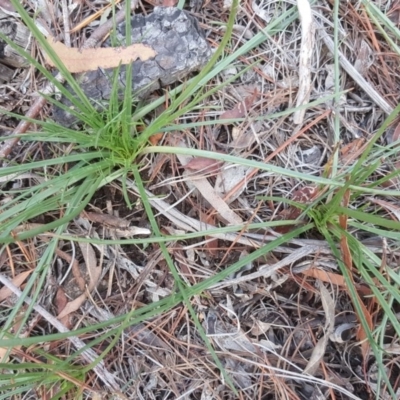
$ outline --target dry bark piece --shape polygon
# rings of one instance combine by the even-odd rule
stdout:
[[[157,55],[153,58],[145,61],[138,60],[133,62],[132,87],[135,96],[144,98],[149,94],[163,86],[171,84],[187,76],[190,72],[198,70],[208,62],[211,56],[211,50],[196,20],[186,12],[174,7],[155,7],[153,13],[147,16],[139,15],[134,15],[131,20],[132,29],[131,34],[131,44],[140,43],[146,45],[153,49]],[[95,71],[91,71],[75,76],[85,94],[96,104],[109,100],[112,90],[112,77],[113,69],[104,69],[100,68]],[[77,122],[77,118],[61,109],[55,108],[53,112],[53,119],[62,125],[69,126]],[[125,42],[125,22],[117,25],[116,38],[120,41],[119,45],[123,46]],[[122,86],[126,85],[126,66],[120,66],[119,81]],[[71,103],[66,99],[62,99],[62,103],[70,107]],[[123,87],[120,87],[120,96],[123,97]],[[112,46],[109,39],[104,46]]]
[[[21,23],[14,20],[6,13],[0,9],[0,32],[4,34],[8,39],[12,41],[17,45],[29,52],[30,48],[31,33],[27,27]],[[29,66],[29,62],[4,41],[0,37],[0,62],[2,63],[16,68]]]
[[[2,64],[0,64],[0,83],[10,81],[14,74],[14,70]]]

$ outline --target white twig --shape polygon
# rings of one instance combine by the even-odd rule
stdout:
[[[310,5],[308,0],[297,0],[298,9],[301,22],[302,33],[299,66],[299,87],[296,106],[297,107],[307,104],[309,101],[311,89],[311,62],[315,39],[315,28]],[[296,124],[302,124],[304,117],[305,109],[302,109],[295,112],[293,116],[293,122]]]
[[[70,31],[69,18],[69,12],[66,0],[62,0],[62,9],[64,28],[64,42],[67,47],[71,47]]]

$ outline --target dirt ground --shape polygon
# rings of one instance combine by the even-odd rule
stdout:
[[[102,337],[92,348],[98,356],[108,348],[102,364],[121,390],[114,398],[142,399],[393,399],[384,383],[379,389],[376,356],[361,343],[359,319],[336,258],[319,230],[311,229],[252,259],[238,271],[189,300],[226,374],[222,374],[183,301],[123,329],[117,340],[102,335],[117,324],[80,335],[83,343]],[[325,177],[336,153],[343,168],[356,162],[371,138],[400,100],[400,56],[391,50],[385,33],[376,28],[362,2],[344,1],[339,4],[340,60],[340,98],[334,107],[335,61],[330,46],[334,40],[334,2],[318,0],[312,4],[315,32],[312,50],[309,101],[317,103],[306,110],[300,125],[293,122],[293,113],[299,89],[299,60],[301,56],[302,28],[299,18],[278,23],[275,31],[258,46],[245,53],[207,84],[208,89],[231,78],[232,82],[204,99],[203,108],[185,114],[178,122],[190,124],[205,119],[216,123],[163,135],[154,140],[159,147],[184,142],[187,147],[234,155],[317,177]],[[96,191],[84,213],[68,224],[68,234],[95,239],[93,245],[60,240],[55,259],[37,303],[55,317],[60,314],[67,302],[80,296],[79,281],[90,258],[103,267],[96,287],[79,307],[58,319],[71,331],[109,320],[154,303],[174,293],[177,284],[158,244],[99,244],[99,240],[128,238],[134,226],[144,239],[152,229],[138,190],[133,184],[128,191],[132,208],[128,207],[120,182],[114,182]],[[292,176],[235,165],[223,169],[222,164],[199,158],[192,162],[186,155],[150,154],[140,173],[150,194],[159,200],[155,218],[162,234],[179,236],[207,225],[228,227],[236,219],[249,223],[300,219],[305,226],[309,219],[297,208],[273,199],[278,197],[310,205],[318,188]],[[192,287],[226,269],[273,240],[296,229],[291,224],[272,229],[262,228],[228,234],[170,241],[165,243],[183,282]],[[2,113],[1,109],[25,116],[47,81],[32,65],[4,66],[0,82],[0,130],[3,140],[18,127],[18,119]],[[226,56],[245,45],[287,11],[296,6],[294,1],[263,1],[241,1],[237,12],[233,33],[225,52]],[[30,13],[46,2],[48,9],[38,13],[60,40],[65,39],[62,4],[68,4],[69,27],[74,27],[108,5],[106,0],[88,1],[82,0],[62,1],[23,1]],[[222,40],[231,2],[190,0],[183,8],[197,19],[213,52]],[[29,252],[31,261],[40,259],[46,240],[39,237],[5,247],[0,256],[0,274],[23,273]],[[20,164],[60,156],[67,146],[38,142],[15,143],[2,165]],[[394,390],[400,398],[398,337],[391,322],[386,320],[382,361]],[[354,230],[353,234],[372,252],[386,259],[386,266],[397,272],[399,259],[398,243]],[[385,311],[374,302],[370,285],[354,270],[354,286],[370,313],[373,330],[381,326]],[[97,370],[89,370],[85,376],[84,398],[113,398]],[[59,330],[34,310],[24,331],[26,338],[55,333]],[[47,353],[64,360],[75,349],[67,339],[59,339],[42,348]],[[71,47],[79,47],[106,15],[87,23],[70,35]],[[396,28],[400,25],[400,3],[396,1],[374,1]],[[52,398],[62,387],[56,383],[12,398]],[[12,355],[14,361],[50,362],[25,346]],[[174,0],[140,1],[136,13],[150,14],[156,6],[176,6]],[[377,143],[384,147],[400,138],[394,122]],[[217,188],[218,197],[228,208],[226,219],[208,197],[209,187]],[[37,216],[30,224],[45,224],[63,216],[56,213]],[[39,121],[51,118],[51,106],[45,103],[36,111]],[[19,20],[9,1],[1,0],[0,5],[14,22]],[[28,52],[42,64],[42,54],[33,39]],[[4,316],[16,300],[0,296]],[[335,110],[340,116],[340,141],[335,140]],[[165,109],[161,106],[143,119],[147,124]],[[391,169],[385,164],[375,173],[378,180]],[[241,123],[218,123],[218,119],[245,118]],[[390,307],[399,320],[400,306],[394,300]],[[159,88],[145,101],[152,101],[165,93]],[[398,222],[398,199],[392,199],[393,212]],[[71,264],[75,272],[60,280]],[[371,203],[360,201],[359,210],[371,207]],[[32,124],[30,130],[40,130],[40,126]],[[266,116],[279,113],[273,120]]]

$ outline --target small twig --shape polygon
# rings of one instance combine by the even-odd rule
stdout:
[[[302,33],[299,66],[299,89],[298,91],[296,107],[299,107],[308,103],[309,101],[311,89],[311,61],[314,48],[315,36],[315,28],[310,5],[308,0],[299,0],[297,1],[301,25]],[[302,109],[295,112],[293,116],[293,122],[298,125],[302,123],[305,115],[305,109]]]
[[[114,23],[114,18],[110,18],[112,19],[107,20],[104,24],[100,25],[84,43],[81,48],[83,49],[92,48],[96,47],[99,42],[106,36],[113,27]],[[115,14],[115,23],[118,24],[125,19],[125,7],[124,7]],[[134,3],[138,4],[138,0],[135,0]]]
[[[62,0],[62,11],[63,15],[64,31],[64,43],[67,47],[71,47],[70,31],[69,18],[68,6],[67,5],[66,0]]]

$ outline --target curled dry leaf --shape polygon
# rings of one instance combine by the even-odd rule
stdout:
[[[123,65],[129,64],[139,58],[144,61],[155,57],[157,53],[150,47],[143,44],[134,44],[124,48],[120,47],[116,48],[91,48],[79,50],[78,48],[69,48],[60,42],[55,42],[54,38],[50,37],[46,39],[50,45],[57,54],[70,73],[80,73],[88,71],[93,71],[99,68],[114,68]],[[46,54],[46,60],[50,66],[55,67],[51,59]]]
[[[347,341],[349,341],[354,334],[354,332],[356,325],[355,323],[343,323],[336,327],[334,331],[330,336],[330,340],[337,343],[344,343]]]

